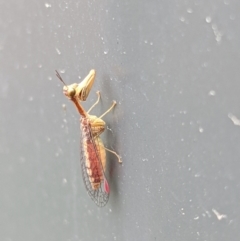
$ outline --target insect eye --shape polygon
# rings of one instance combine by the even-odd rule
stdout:
[[[76,92],[75,89],[71,88],[69,89],[68,90],[68,94],[71,98],[72,97],[74,96]]]
[[[71,99],[72,98],[74,97],[76,91],[74,90],[76,89],[69,87],[65,86],[64,85],[63,90],[64,95]]]

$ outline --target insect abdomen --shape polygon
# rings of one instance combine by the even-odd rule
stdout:
[[[81,123],[82,139],[82,143],[83,153],[85,157],[85,165],[87,174],[93,190],[97,190],[100,186],[101,183],[103,179],[103,169],[105,169],[105,162],[106,158],[105,155],[105,150],[101,141],[99,137],[95,137],[95,139],[92,135],[92,132],[90,124],[87,118],[81,118]],[[101,163],[103,159],[104,163]]]

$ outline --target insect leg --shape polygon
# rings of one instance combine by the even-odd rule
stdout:
[[[121,157],[115,152],[105,147],[104,146],[105,150],[108,150],[106,151],[110,152],[115,155],[118,159],[118,162],[121,163],[122,163]]]
[[[113,101],[113,103],[111,107],[104,113],[99,117],[98,118],[100,119],[113,109],[116,104],[116,101]]]
[[[89,114],[92,109],[99,103],[100,97],[100,91],[97,91],[96,94],[98,95],[98,99],[97,100],[91,107],[87,112]]]

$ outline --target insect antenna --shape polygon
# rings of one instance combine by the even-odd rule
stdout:
[[[56,75],[62,83],[66,86],[67,86],[64,81],[56,69],[55,72],[56,70]]]

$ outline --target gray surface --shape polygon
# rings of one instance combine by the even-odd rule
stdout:
[[[0,241],[105,240],[188,240],[239,240],[240,214],[239,174],[240,162],[239,158],[240,128],[236,118],[240,118],[240,69],[239,65],[240,43],[239,13],[240,5],[238,0],[192,1],[50,1],[0,1],[0,164],[0,188],[1,192],[0,213]],[[106,208],[98,209],[88,196],[83,185],[79,161],[79,117],[73,105],[62,95],[62,85],[55,76],[54,70],[58,69],[67,83],[77,82],[86,75],[91,68],[96,68],[97,76],[92,92],[84,106],[88,108],[96,99],[95,90],[102,90],[102,100],[95,113],[100,114],[109,107],[114,98],[119,103],[114,111],[105,118],[109,128],[103,137],[106,146],[119,152],[124,162],[120,167],[113,156],[109,155],[111,195]],[[66,104],[66,111],[61,105]]]

